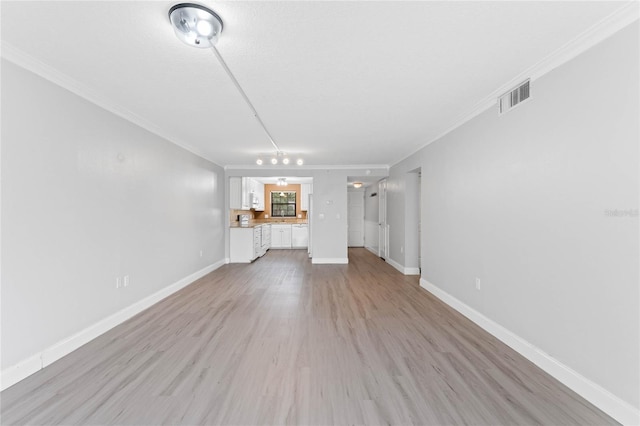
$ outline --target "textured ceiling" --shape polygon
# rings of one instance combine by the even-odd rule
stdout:
[[[488,95],[625,4],[611,1],[590,2],[304,2],[201,2],[219,13],[225,26],[217,47],[283,151],[303,154],[307,165],[352,165],[391,164],[407,156],[451,126]],[[258,153],[269,153],[273,148],[210,50],[189,48],[175,37],[166,15],[174,1],[2,2],[2,41],[53,68],[104,99],[152,124],[156,131],[171,140],[189,147],[221,165],[252,165]]]

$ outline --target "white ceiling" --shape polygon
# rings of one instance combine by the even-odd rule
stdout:
[[[442,133],[494,91],[625,4],[613,1],[463,2],[206,2],[201,2],[215,10],[224,21],[224,30],[217,46],[282,150],[304,155],[306,165],[357,165],[394,164]],[[3,48],[13,47],[63,74],[79,86],[176,143],[182,144],[221,165],[252,165],[257,154],[271,152],[271,145],[210,50],[190,48],[175,38],[166,13],[177,1],[127,1],[17,2],[1,1]]]

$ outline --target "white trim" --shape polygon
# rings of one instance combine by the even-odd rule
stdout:
[[[388,258],[384,260],[397,270],[403,274],[404,274],[404,267],[389,257]]]
[[[123,309],[67,338],[16,364],[3,370],[0,374],[0,390],[3,390],[47,366],[111,329],[169,296],[225,264],[223,259],[198,271]]]
[[[388,258],[384,260],[397,270],[403,274],[406,275],[420,275],[420,269],[416,267],[405,267],[400,264],[392,259]]]
[[[385,164],[355,165],[306,165],[298,166],[294,164],[286,166],[282,165],[262,165],[260,166],[253,164],[251,165],[228,165],[224,166],[224,170],[254,170],[277,171],[284,170],[288,171],[303,170],[341,170],[358,169],[356,170],[365,169],[382,169],[388,171],[390,166]]]
[[[420,268],[416,267],[405,267],[404,270],[404,274],[407,275],[420,275]]]
[[[136,125],[196,155],[221,167],[218,163],[196,148],[174,136],[167,135],[165,131],[155,124],[118,104],[51,66],[28,54],[3,40],[0,46],[0,51],[2,58],[43,78],[108,111],[115,115]]]
[[[493,106],[497,108],[497,98],[526,79],[533,81],[539,78],[572,59],[639,19],[639,1],[630,1],[571,40],[513,78],[495,90],[477,104],[467,113],[461,116],[450,126],[414,151],[390,165],[392,167],[413,156],[427,146],[443,137]]]
[[[365,248],[371,252],[372,253],[379,257],[379,253],[377,249],[373,250],[375,249],[372,247],[366,246],[365,244]]]
[[[3,370],[0,374],[0,390],[3,390],[7,388],[29,376],[38,371],[42,368],[41,352],[28,358],[23,360],[16,364]]]
[[[619,398],[601,386],[588,379],[506,328],[500,325],[421,277],[420,286],[500,340],[568,387],[622,424],[631,425],[640,424],[640,411],[628,403]]]
[[[313,257],[312,260],[312,264],[348,264],[348,258],[321,258]]]

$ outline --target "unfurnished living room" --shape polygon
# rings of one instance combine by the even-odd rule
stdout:
[[[639,1],[54,1],[4,1],[0,2],[1,35],[0,246],[0,423],[4,425],[280,425],[640,425],[640,48]]]

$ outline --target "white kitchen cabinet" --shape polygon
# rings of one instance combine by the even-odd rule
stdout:
[[[259,228],[249,227],[230,228],[230,263],[250,263],[258,257],[259,251],[259,243],[256,245],[256,234]]]
[[[275,224],[271,226],[271,248],[288,249],[292,248],[291,241],[291,235],[292,229],[290,224]]]
[[[309,195],[312,194],[312,184],[301,184],[300,207],[301,211],[308,211],[309,207]]]
[[[271,245],[271,225],[266,224],[250,227],[234,227],[230,228],[230,263],[249,263],[265,254]]]
[[[262,248],[265,254],[267,250],[271,248],[271,225],[269,224],[263,224],[262,227]]]
[[[252,202],[252,208],[256,211],[264,211],[265,207],[265,201],[264,184],[256,180],[251,179],[253,180],[252,191],[253,195]]]
[[[251,208],[250,201],[250,196],[249,179],[245,177],[229,177],[229,194],[230,208],[238,210],[248,210]]]
[[[291,224],[292,229],[291,238],[291,244],[292,248],[307,248],[308,246],[309,235],[308,234],[308,224]]]

